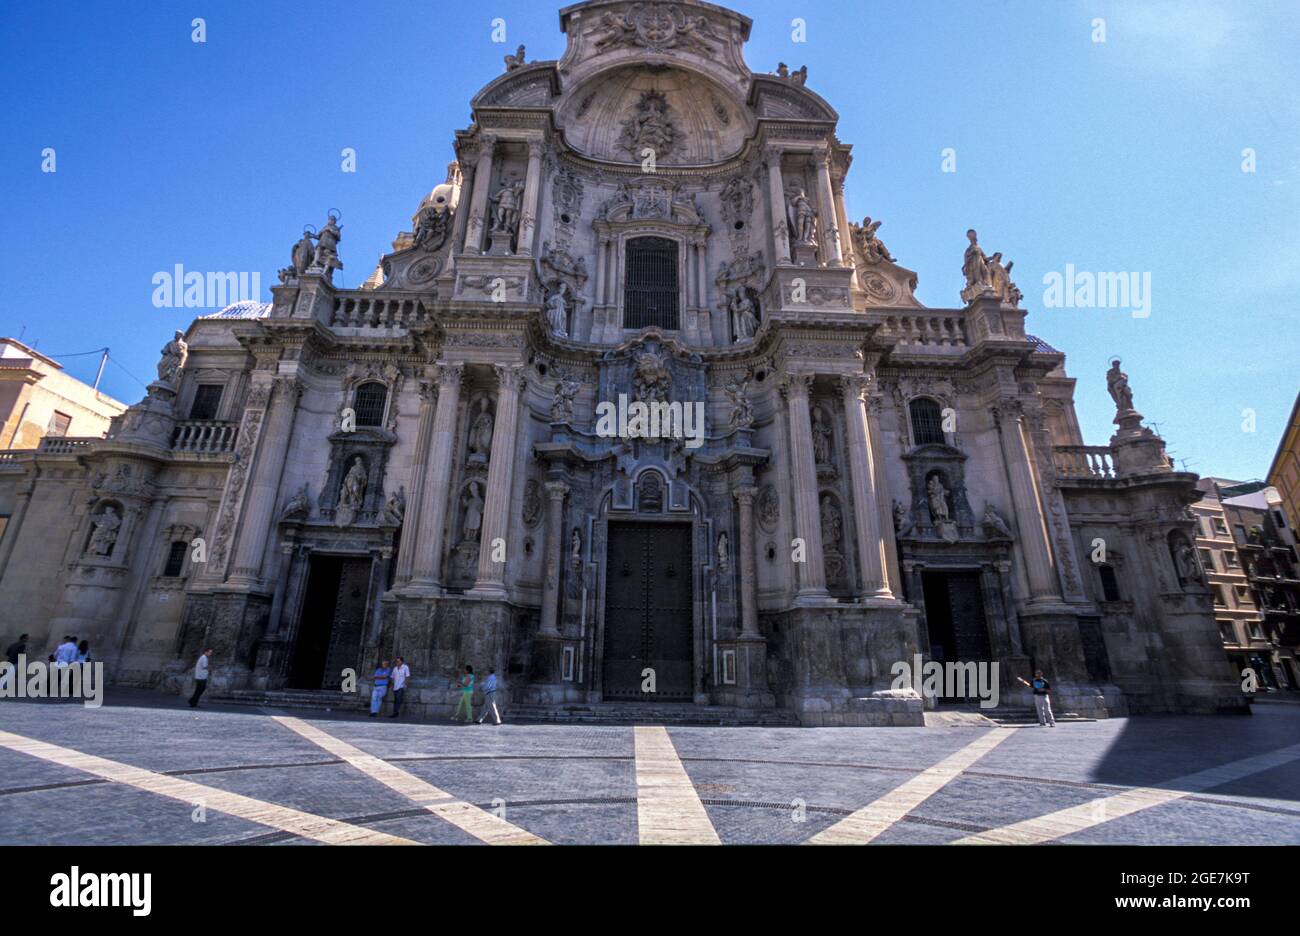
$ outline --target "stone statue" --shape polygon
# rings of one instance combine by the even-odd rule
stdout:
[[[522,67],[525,63],[525,46],[521,44],[514,55],[508,54],[504,57],[506,73]]]
[[[551,421],[558,423],[570,422],[574,417],[574,401],[582,386],[577,381],[568,379],[562,379],[557,383],[551,409]]]
[[[98,556],[109,556],[114,548],[122,521],[114,506],[110,505],[92,521],[92,530],[87,549],[88,554]]]
[[[969,298],[991,289],[992,285],[986,257],[982,249],[977,242],[977,233],[973,228],[967,231],[969,245],[964,254],[963,271],[966,281],[966,287],[963,291],[963,298]]]
[[[833,429],[824,421],[821,409],[815,406],[812,410],[812,433],[815,462],[819,466],[832,464],[832,449]]]
[[[646,403],[669,402],[671,386],[671,375],[662,357],[653,351],[645,350],[636,355],[632,382],[635,400]]]
[[[354,457],[352,464],[343,481],[339,499],[339,506],[349,508],[354,511],[358,510],[362,507],[367,486],[367,473],[362,459],[359,455]]]
[[[332,282],[332,272],[336,269],[343,269],[343,265],[338,258],[337,248],[341,235],[341,229],[337,224],[337,216],[331,213],[327,218],[327,223],[317,236],[317,243],[311,268],[318,268],[324,271],[327,281]]]
[[[1180,537],[1174,551],[1179,578],[1183,582],[1203,582],[1199,563],[1194,550],[1185,538]]]
[[[479,539],[484,502],[479,492],[479,486],[477,481],[471,481],[466,496],[466,503],[462,528],[464,541],[475,542]]]
[[[903,504],[895,500],[893,504],[893,521],[896,535],[901,537],[912,531],[913,525],[908,517],[909,511]]]
[[[779,62],[776,72],[777,76],[783,79],[789,79],[790,75],[789,67],[783,62]]]
[[[729,543],[728,534],[724,531],[719,533],[717,544],[717,549],[718,565],[719,569],[726,570],[729,566]]]
[[[748,377],[739,375],[732,378],[724,388],[732,408],[732,412],[729,423],[733,428],[742,429],[752,427],[754,416],[752,404],[747,395]]]
[[[488,399],[484,397],[479,400],[479,412],[472,424],[470,429],[468,443],[470,455],[470,461],[479,462],[489,461],[494,429],[492,417],[488,410]]]
[[[986,261],[993,292],[1005,302],[1013,307],[1017,307],[1022,294],[1010,278],[1010,273],[1015,263],[1009,262],[1003,265],[1001,261],[1002,256],[1001,252],[996,252]]]
[[[493,206],[493,219],[492,234],[514,234],[518,228],[524,188],[523,181],[516,180],[504,182],[502,186],[490,199]]]
[[[566,285],[562,281],[546,301],[548,323],[554,335],[562,337],[568,337],[567,326],[568,302],[565,295]]]
[[[860,227],[854,229],[854,236],[859,252],[865,263],[874,264],[884,261],[895,262],[895,258],[879,238],[876,233],[883,222],[873,221],[870,216],[865,216]]]
[[[162,382],[173,385],[177,383],[180,371],[185,365],[188,354],[188,346],[181,331],[175,331],[173,339],[166,344],[161,352],[161,357],[157,367],[158,379]]]
[[[927,483],[927,493],[929,509],[932,520],[936,525],[950,520],[947,498],[947,490],[938,475],[932,475]]]
[[[314,257],[315,247],[311,231],[304,230],[302,237],[294,245],[291,256],[291,268],[294,276],[301,276],[311,265]]]
[[[842,519],[840,511],[828,494],[822,497],[820,509],[821,525],[824,545],[829,549],[838,551],[842,538]]]
[[[582,560],[582,538],[579,528],[575,526],[572,531],[571,538],[570,556],[572,564],[576,567],[580,565]]]
[[[308,486],[305,482],[300,489],[286,503],[279,516],[282,521],[308,518],[310,512],[311,504]]]
[[[651,149],[657,159],[661,159],[673,149],[677,138],[677,131],[668,117],[668,102],[661,92],[647,90],[642,95],[632,115],[625,121],[620,140],[622,147],[638,160],[642,158],[642,150]]]
[[[396,525],[403,523],[406,507],[406,502],[404,486],[400,486],[398,490],[392,493],[387,500],[385,508],[385,517],[388,523]]]
[[[795,187],[787,192],[787,211],[790,230],[795,234],[795,243],[803,245],[815,245],[817,236],[817,217],[815,208],[803,189]]]
[[[1014,538],[1008,526],[1001,516],[996,510],[992,504],[986,504],[985,512],[983,516],[982,523],[985,528],[986,533],[991,530],[998,535],[1010,539]]]
[[[791,73],[790,77],[793,83],[802,86],[806,84],[808,72],[807,66],[803,65],[797,72]]]
[[[1127,375],[1120,370],[1120,360],[1117,358],[1111,361],[1111,366],[1107,374],[1107,382],[1108,390],[1117,407],[1117,416],[1134,411],[1132,391],[1129,386]]]
[[[434,205],[430,204],[423,207],[418,214],[415,227],[413,244],[415,248],[431,252],[436,251],[445,243],[449,230],[450,210],[437,210]]]
[[[758,322],[755,312],[755,305],[744,286],[736,286],[732,292],[730,301],[728,305],[731,313],[733,334],[735,343],[752,341],[758,328]]]

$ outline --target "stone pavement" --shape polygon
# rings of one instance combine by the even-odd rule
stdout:
[[[1143,844],[1300,844],[1300,706],[1260,701],[1251,717],[1153,717],[1067,724],[1054,729],[971,726],[912,728],[806,728],[412,724],[360,716],[214,705],[192,711],[173,696],[117,689],[98,711],[74,703],[0,701],[0,844],[266,844],[876,843],[1041,842]]]

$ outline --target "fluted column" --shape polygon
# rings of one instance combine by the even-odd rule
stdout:
[[[520,394],[525,385],[521,365],[495,365],[499,386],[487,482],[487,487],[480,539],[478,573],[472,592],[478,595],[501,598],[506,597],[504,574],[505,563],[493,561],[494,543],[499,539],[504,541],[508,533],[508,511],[511,498]]]
[[[262,561],[274,516],[275,503],[285,462],[302,385],[293,377],[278,377],[274,379],[273,390],[261,436],[261,442],[253,470],[253,479],[249,487],[230,582],[252,585],[258,584]]]
[[[1061,600],[1058,581],[1052,567],[1051,550],[1045,516],[1037,492],[1022,416],[1015,401],[1005,401],[994,410],[1001,448],[1007,469],[1019,538],[1027,569],[1031,601]]]
[[[758,639],[762,636],[758,628],[755,548],[753,507],[757,490],[751,486],[737,488],[733,493],[738,505],[739,523],[739,542],[737,552],[740,560],[741,635],[741,639]]]
[[[412,574],[412,585],[428,587],[438,587],[442,564],[443,533],[448,503],[448,487],[455,451],[455,427],[463,369],[461,364],[439,364],[432,369],[438,380],[435,411],[424,484],[418,503]]]
[[[524,203],[520,222],[517,245],[517,254],[524,256],[532,256],[537,214],[540,195],[542,144],[539,140],[533,140],[528,142],[528,161],[525,182]]]
[[[867,428],[868,416],[865,398],[868,389],[865,375],[856,374],[842,377],[840,384],[843,396],[848,434],[849,462],[858,545],[859,564],[864,596],[887,599],[894,597],[886,580],[884,544],[878,508],[880,497],[876,489],[876,472],[874,463],[878,456],[871,443]]]
[[[787,404],[789,422],[795,534],[804,542],[804,563],[797,563],[799,586],[795,598],[829,598],[826,587],[817,480],[811,424],[809,395],[813,378],[812,374],[789,374],[782,387]]]
[[[486,134],[481,143],[478,157],[475,167],[472,193],[470,203],[470,214],[464,247],[464,252],[481,253],[483,249],[483,237],[486,224],[486,212],[491,174],[491,169],[496,143],[495,137]]]
[[[473,166],[462,166],[461,171],[460,187],[454,212],[451,240],[452,248],[449,252],[447,266],[448,270],[454,269],[457,250],[462,249],[465,242],[471,200],[470,193],[473,187],[473,182],[477,175]]]
[[[824,253],[824,265],[837,267],[842,265],[842,256],[830,172],[830,158],[828,150],[819,150],[814,157],[817,180],[821,240]]]
[[[871,465],[874,482],[878,528],[882,541],[884,584],[892,597],[902,600],[904,594],[903,580],[900,570],[894,525],[893,502],[884,457],[885,449],[880,429],[884,406],[884,397],[879,391],[877,383],[872,378],[865,399],[867,406],[867,434],[871,455]]]
[[[432,444],[438,397],[437,368],[430,368],[428,376],[432,378],[421,382],[419,388],[420,404],[413,469],[411,475],[411,487],[395,576],[395,585],[404,585],[412,579],[418,547],[419,523],[423,511],[427,488],[426,484],[430,458],[435,454]]]
[[[786,220],[786,203],[781,164],[783,152],[780,147],[768,147],[764,152],[767,165],[772,223],[774,254],[777,263],[791,263],[790,234]]]
[[[549,637],[559,637],[559,588],[563,559],[563,518],[564,502],[571,488],[563,482],[546,482],[545,487],[548,496],[547,504],[546,557],[540,636]]]

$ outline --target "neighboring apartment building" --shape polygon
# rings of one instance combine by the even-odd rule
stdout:
[[[1198,484],[1205,497],[1192,507],[1198,521],[1197,549],[1213,596],[1215,614],[1229,658],[1237,671],[1254,669],[1263,687],[1275,689],[1300,689],[1300,573],[1296,570],[1295,533],[1281,509],[1281,498],[1277,490],[1260,481],[1242,483],[1219,478],[1204,478]]]
[[[1288,523],[1292,531],[1300,529],[1300,393],[1298,393],[1267,477],[1268,484],[1276,488]]]
[[[106,437],[112,419],[127,410],[125,404],[64,373],[62,365],[13,338],[0,338],[0,450],[34,449],[45,436]]]

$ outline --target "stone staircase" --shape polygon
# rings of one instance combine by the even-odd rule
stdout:
[[[744,709],[721,706],[706,706],[687,703],[677,704],[626,702],[605,702],[601,703],[511,704],[502,713],[507,721],[523,723],[635,725],[710,726],[796,727],[800,723],[795,713],[786,711]]]
[[[226,695],[211,699],[215,702],[258,707],[298,709],[339,712],[366,712],[368,702],[358,693],[346,693],[338,691],[285,689],[281,690],[235,690]]]
[[[944,723],[943,716],[950,715],[955,717],[952,723],[956,724],[956,718],[960,718],[964,723],[968,723],[972,715],[994,724],[1006,727],[1019,727],[1037,725],[1036,711],[1031,707],[1023,707],[1002,705],[992,709],[982,709],[976,704],[969,705],[943,705],[933,712],[927,711],[927,725]],[[1068,712],[1054,712],[1055,720],[1059,723],[1093,722],[1095,719]],[[932,721],[932,713],[940,717]]]

